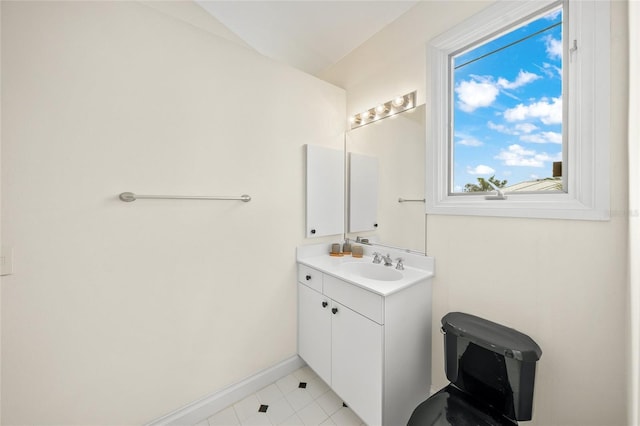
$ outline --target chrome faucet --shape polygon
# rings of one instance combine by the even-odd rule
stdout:
[[[404,270],[403,260],[405,259],[401,258],[396,258],[397,262],[396,269],[399,270]]]
[[[380,253],[376,252],[373,253],[374,256],[373,263],[378,264],[380,264],[382,260],[381,255]]]
[[[392,266],[392,259],[388,253],[386,256],[382,256],[382,260],[384,260],[384,266]]]

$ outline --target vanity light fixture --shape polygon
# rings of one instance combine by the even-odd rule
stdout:
[[[416,91],[400,96],[398,96],[391,100],[383,103],[374,108],[372,108],[358,114],[351,116],[349,121],[352,129],[386,118],[411,109],[415,108],[416,98]]]

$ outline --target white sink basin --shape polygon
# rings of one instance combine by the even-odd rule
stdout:
[[[341,265],[341,269],[345,272],[352,275],[373,280],[384,281],[394,281],[401,280],[403,276],[402,272],[393,268],[392,266],[384,266],[380,264],[357,262],[347,262]]]

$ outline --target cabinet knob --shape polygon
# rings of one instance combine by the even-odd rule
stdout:
[[[338,308],[337,307],[333,307],[331,311],[332,311],[333,314],[336,314],[338,312]]]
[[[374,223],[373,227],[374,226],[376,229],[378,227],[378,223]]]
[[[325,308],[328,306],[328,302],[326,301],[322,301],[322,307]]]
[[[308,281],[311,280],[312,276],[311,278],[311,275],[306,275],[305,279]]]
[[[315,229],[311,229],[310,233],[311,231],[311,234],[315,234],[316,232],[316,230]]]

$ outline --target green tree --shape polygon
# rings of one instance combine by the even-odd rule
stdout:
[[[494,187],[490,185],[492,184],[499,188],[503,188],[507,184],[507,180],[500,180],[495,178],[495,175],[494,175],[487,179],[480,177],[477,178],[478,182],[477,184],[470,183],[466,184],[464,188],[464,192],[487,192],[494,191]]]

